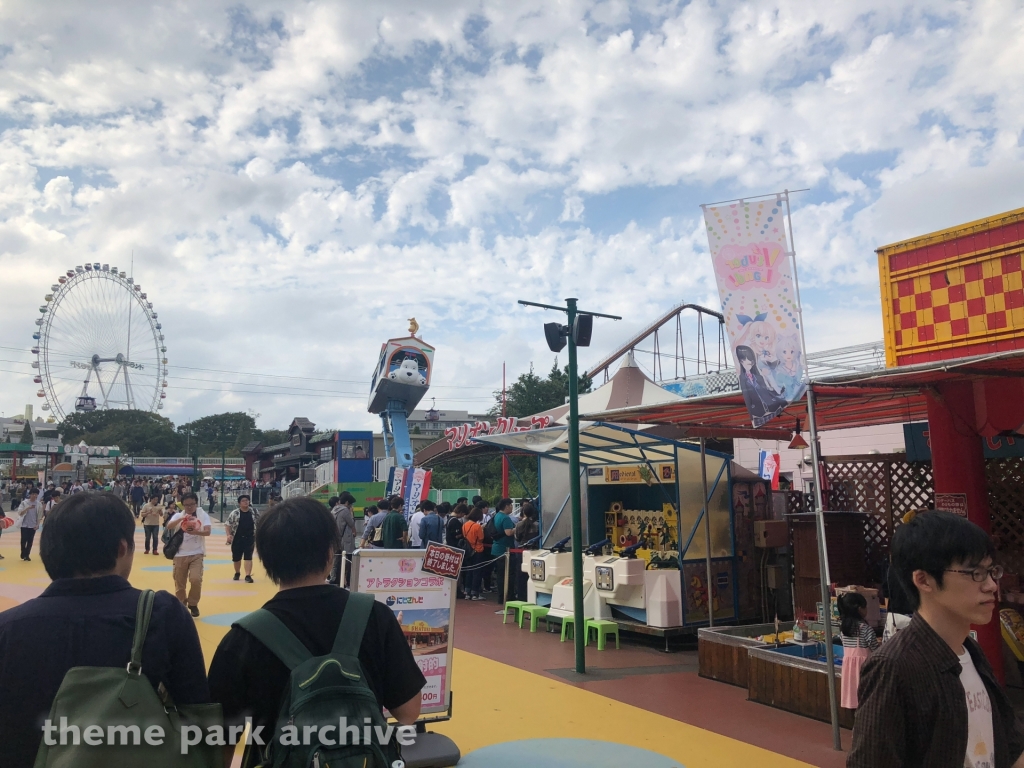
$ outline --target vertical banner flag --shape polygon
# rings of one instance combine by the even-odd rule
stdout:
[[[387,489],[387,496],[401,496],[404,502],[404,514],[407,520],[412,514],[417,505],[429,495],[432,472],[418,468],[409,468],[391,467]]]
[[[742,200],[723,204],[702,206],[725,323],[738,373],[740,388],[754,427],[761,426],[782,413],[784,407],[805,395],[808,384],[800,323],[800,315],[784,221],[789,196],[779,194],[774,199]]]
[[[759,475],[762,479],[770,481],[772,490],[779,491],[780,454],[761,450],[759,453]]]

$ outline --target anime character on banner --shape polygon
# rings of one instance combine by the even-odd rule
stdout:
[[[804,395],[808,385],[804,351],[801,344],[800,315],[783,218],[788,201],[781,195],[772,200],[742,201],[715,206],[703,206],[711,253],[728,334],[737,368],[740,388],[754,427],[760,427],[783,412],[786,406]]]

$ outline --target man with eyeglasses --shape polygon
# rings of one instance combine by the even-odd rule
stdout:
[[[1004,573],[1002,567],[994,564],[995,549],[987,533],[970,521],[946,512],[930,510],[898,528],[892,540],[892,571],[910,596],[915,612],[909,626],[872,655],[861,670],[852,747],[846,768],[1024,768],[1024,735],[1017,725],[1011,703],[999,685],[979,645],[969,636],[971,625],[988,625],[997,602],[998,581]]]

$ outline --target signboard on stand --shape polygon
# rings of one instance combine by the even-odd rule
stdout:
[[[421,718],[428,720],[445,719],[449,713],[451,697],[450,687],[453,650],[453,629],[456,593],[454,580],[424,571],[425,550],[364,550],[354,552],[353,587],[355,591],[372,594],[378,602],[384,603],[393,611],[427,683],[423,689]]]
[[[465,553],[460,549],[430,542],[425,550],[421,567],[424,572],[452,579],[458,578]]]

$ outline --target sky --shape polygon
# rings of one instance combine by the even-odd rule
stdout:
[[[486,410],[503,376],[552,367],[541,326],[557,316],[516,305],[517,298],[554,304],[574,295],[584,308],[623,316],[623,321],[598,320],[580,365],[592,364],[682,301],[719,308],[699,204],[791,189],[793,222],[809,351],[882,339],[876,247],[1024,205],[1024,1],[1007,0],[813,2],[792,0],[421,2],[44,3],[0,1],[0,408],[7,416],[40,403],[29,364],[38,309],[58,275],[87,261],[116,264],[143,285],[163,324],[170,366],[164,414],[176,423],[222,411],[251,411],[263,428],[281,428],[300,415],[325,428],[372,428],[380,423],[365,411],[369,377],[384,339],[405,335],[410,316],[437,351],[431,397],[439,409]]]

